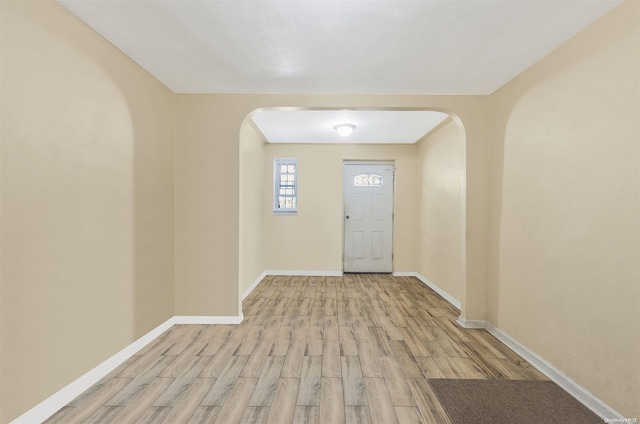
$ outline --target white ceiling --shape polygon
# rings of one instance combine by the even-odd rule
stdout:
[[[613,7],[619,0],[329,0],[190,0],[59,0],[63,5],[175,92],[186,93],[341,93],[490,94]]]
[[[252,116],[254,122],[268,141],[272,143],[351,143],[355,144],[364,143],[374,144],[415,143],[447,118],[449,114],[432,111],[396,111],[374,110],[262,110]],[[340,137],[333,127],[343,123],[348,123],[355,125],[355,129],[349,137]]]

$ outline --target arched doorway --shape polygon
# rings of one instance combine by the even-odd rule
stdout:
[[[296,227],[305,217],[298,216],[291,225],[284,220],[273,216],[270,210],[270,195],[272,188],[272,160],[277,157],[303,157],[306,168],[307,176],[306,184],[313,184],[316,191],[323,185],[332,185],[331,178],[320,181],[318,174],[335,172],[344,159],[379,160],[398,159],[401,189],[397,195],[401,198],[394,213],[397,220],[403,218],[399,228],[394,228],[394,271],[398,275],[417,276],[437,290],[460,309],[466,290],[466,134],[461,119],[450,111],[434,108],[369,108],[365,110],[412,111],[434,111],[447,113],[448,119],[414,145],[405,145],[403,153],[373,145],[356,146],[348,144],[338,147],[305,143],[273,144],[267,142],[252,118],[263,111],[320,110],[346,110],[342,108],[306,108],[275,107],[255,109],[244,119],[240,133],[240,241],[239,259],[240,295],[247,294],[268,271],[327,272],[329,276],[342,271],[342,212],[340,207],[329,208],[325,205],[338,202],[337,197],[321,197],[306,223]],[[288,249],[279,242],[287,232],[300,233],[302,227],[316,232],[303,235],[321,241],[322,256],[314,253],[297,252],[295,247]],[[424,181],[424,167],[432,171],[433,155],[443,155],[456,163],[448,163],[449,169],[436,169],[448,181],[442,193],[442,181]],[[432,253],[443,240],[448,240],[446,267],[456,269],[438,270],[436,277],[428,275],[436,264]],[[443,213],[441,205],[432,202],[434,194],[448,199],[448,213]],[[448,218],[444,225],[438,225],[434,220]],[[451,207],[457,208],[452,220]],[[450,184],[453,180],[458,181],[455,188]],[[314,168],[313,179],[308,168]],[[435,150],[423,146],[437,146]],[[439,283],[440,277],[449,279]],[[291,260],[283,262],[282,256]]]

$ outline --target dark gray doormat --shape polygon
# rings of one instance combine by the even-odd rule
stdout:
[[[442,405],[454,424],[579,424],[603,424],[603,420],[553,382],[547,381],[434,379],[428,379],[430,384]]]

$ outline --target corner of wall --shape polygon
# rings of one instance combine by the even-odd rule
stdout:
[[[5,320],[2,314],[3,309],[2,306],[2,256],[0,253],[0,422],[4,422],[3,409],[3,396],[2,394],[4,390],[3,385],[3,362],[2,358],[3,346],[3,333],[2,324]],[[1,225],[2,219],[2,198],[1,181],[3,180],[2,175],[2,157],[3,159],[2,150],[2,126],[3,106],[2,97],[3,87],[2,68],[0,65],[0,228],[3,226]],[[0,41],[2,38],[2,20],[3,2],[0,2]],[[0,230],[0,252],[2,252],[2,233]]]
[[[487,276],[486,319],[497,326],[499,323],[499,252],[500,230],[500,222],[502,191],[503,145],[504,137],[496,136],[495,113],[495,98],[500,90],[497,91],[488,96],[488,102],[490,126],[490,154],[489,212],[488,233],[487,262]]]

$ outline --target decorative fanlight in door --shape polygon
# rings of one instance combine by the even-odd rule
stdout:
[[[373,174],[361,174],[354,177],[354,186],[361,187],[379,187],[383,186],[383,178],[381,175]]]

